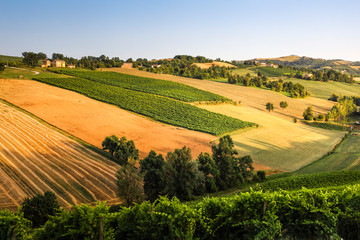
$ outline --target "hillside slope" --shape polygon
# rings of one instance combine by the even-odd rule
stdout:
[[[315,69],[330,68],[341,71],[344,71],[350,74],[360,75],[360,61],[352,62],[354,61],[347,61],[339,59],[328,60],[316,58],[306,57],[305,56],[301,57],[293,55],[289,56],[274,58],[260,58],[254,59],[262,62],[271,61],[276,64],[280,64],[288,66],[292,66],[301,68],[303,67]]]
[[[0,103],[0,182],[2,183],[0,187],[0,208],[15,208],[22,202],[25,197],[30,196],[47,191],[53,191],[57,196],[59,203],[63,206],[69,206],[72,204],[89,203],[99,201],[109,201],[114,200],[118,203],[117,192],[117,188],[115,182],[115,175],[119,165],[86,148],[73,140],[46,126],[24,113],[17,110],[1,102]]]

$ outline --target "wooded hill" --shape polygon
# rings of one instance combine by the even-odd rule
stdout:
[[[301,68],[323,69],[324,68],[333,69],[346,72],[350,74],[356,75],[360,75],[360,61],[355,61],[357,62],[343,60],[339,59],[327,60],[319,58],[303,57],[293,55],[287,56],[276,58],[260,58],[254,59],[261,62],[265,62],[272,61],[274,64],[278,64],[287,66],[291,66]]]

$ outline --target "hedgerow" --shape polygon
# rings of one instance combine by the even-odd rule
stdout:
[[[44,225],[37,229],[32,229],[27,225],[24,237],[18,239],[98,239],[101,235],[100,228],[100,219],[102,219],[103,233],[104,239],[338,239],[342,237],[346,239],[358,239],[360,196],[360,185],[349,186],[340,190],[312,189],[305,189],[294,191],[281,191],[271,192],[251,190],[231,197],[217,198],[206,198],[194,206],[184,203],[176,199],[160,198],[153,203],[147,202],[127,208],[123,207],[114,213],[109,213],[109,208],[103,204],[93,207],[84,205],[75,207],[70,211],[64,210],[48,220]],[[1,211],[0,218],[1,234],[8,234],[19,222],[27,222],[20,214]],[[19,220],[8,220],[19,218]]]
[[[360,183],[360,171],[335,171],[333,172],[327,172],[321,173],[307,174],[296,176],[292,176],[268,181],[261,184],[261,189],[269,191],[288,190],[298,190],[304,187],[307,188],[324,188],[330,186],[334,187],[335,186],[342,186],[350,184],[356,184]]]

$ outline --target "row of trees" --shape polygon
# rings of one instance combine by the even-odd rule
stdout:
[[[325,81],[323,82],[332,81],[341,82],[352,83],[350,84],[355,83],[354,76],[332,69],[327,69],[317,70],[309,68],[304,68],[306,67],[300,68],[292,66],[278,65],[280,69],[285,69],[294,70],[298,72],[294,75],[293,73],[289,76],[301,79],[320,81]],[[314,75],[311,77],[303,77],[302,73],[310,73]]]
[[[287,92],[291,94],[291,97],[296,98],[304,98],[311,95],[310,91],[304,88],[304,86],[298,83],[294,84],[290,81],[285,82],[281,79],[276,81],[268,81],[268,78],[259,72],[258,76],[252,77],[249,73],[244,76],[234,75],[230,75],[227,81],[231,84],[238,84],[244,86],[250,86],[263,88],[267,88],[277,92]]]
[[[264,172],[260,172],[254,178],[252,173],[253,169],[251,156],[246,156],[240,157],[235,149],[231,137],[227,135],[221,138],[218,145],[212,145],[212,154],[202,152],[194,162],[190,149],[186,147],[168,153],[165,158],[161,155],[152,150],[144,159],[139,160],[139,169],[135,161],[130,161],[120,160],[119,155],[124,159],[138,160],[138,150],[134,151],[133,141],[126,141],[126,138],[119,139],[115,136],[106,137],[103,143],[103,148],[109,151],[113,158],[123,166],[117,173],[117,182],[120,196],[126,199],[127,206],[135,202],[140,202],[146,199],[152,201],[156,200],[159,196],[166,195],[171,197],[175,196],[181,200],[190,200],[196,195],[228,189],[242,183],[252,180],[262,180],[266,177]]]
[[[360,97],[354,96],[342,96],[335,93],[333,93],[328,100],[329,100],[333,101],[338,102],[344,99],[351,99],[353,100],[355,105],[358,106],[360,106]]]
[[[311,106],[310,106],[304,111],[303,116],[305,120],[306,120],[326,121],[331,120],[343,121],[345,120],[351,115],[357,111],[357,107],[353,99],[349,98],[344,98],[340,100],[339,100],[337,104],[333,106],[331,110],[326,114],[321,114],[315,115]]]
[[[41,52],[37,53],[31,52],[22,52],[23,58],[22,62],[12,62],[8,65],[14,66],[18,66],[24,64],[27,66],[35,67],[41,65],[41,61],[46,59],[52,60],[61,60],[65,61],[69,65],[74,65],[77,67],[93,69],[97,68],[114,67],[121,67],[124,61],[116,57],[110,59],[110,58],[104,55],[98,56],[100,57],[88,56],[82,57],[81,59],[77,59],[72,57],[67,57],[60,53],[53,53],[51,59],[49,59],[46,54]],[[127,62],[132,62],[132,60],[128,58]]]
[[[157,73],[169,74],[173,75],[199,79],[208,79],[225,78],[229,77],[230,73],[229,68],[212,65],[209,69],[202,69],[193,64],[198,63],[212,62],[212,60],[201,56],[195,57],[190,56],[186,55],[176,55],[173,59],[169,60],[146,61],[143,59],[139,59],[134,62],[134,67],[137,67],[141,70]]]

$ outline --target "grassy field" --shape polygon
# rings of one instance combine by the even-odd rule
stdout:
[[[328,99],[331,95],[332,93],[336,93],[340,95],[355,96],[360,96],[360,85],[358,84],[350,84],[338,82],[325,82],[313,81],[290,78],[289,80],[295,83],[299,83],[311,91],[313,97],[315,97],[323,99]]]
[[[27,69],[23,68],[19,69],[11,68],[7,68],[1,73],[0,74],[0,78],[7,79],[17,79],[21,74],[22,78],[20,79],[33,79],[34,77],[51,78],[59,77],[64,78],[69,76],[63,75],[61,75],[49,72],[42,68],[31,68]],[[36,72],[40,73],[38,74],[34,73]]]
[[[4,62],[15,61],[21,61],[22,59],[22,57],[16,57],[12,56],[0,55],[0,62]]]
[[[172,98],[187,102],[202,101],[230,101],[230,100],[222,96],[205,91],[179,83],[156,79],[151,78],[147,78],[131,75],[112,72],[104,72],[84,70],[56,69],[55,72],[58,73],[70,75],[98,82],[103,84],[115,86],[142,92],[149,93]]]
[[[199,131],[216,135],[220,135],[240,129],[250,127],[256,124],[247,122],[241,120],[210,112],[182,102],[171,99],[150,94],[126,89],[85,79],[75,78],[37,78],[38,81],[78,92],[88,97],[108,103],[116,105],[122,108],[151,118],[158,121],[192,130]]]
[[[256,71],[254,71],[250,69],[241,69],[237,68],[237,69],[232,70],[232,74],[235,75],[244,76],[249,73],[252,76],[257,76],[257,75]]]
[[[331,155],[325,156],[319,160],[297,171],[298,174],[304,173],[325,172],[343,170],[360,170],[360,136],[355,136],[352,134],[359,134],[359,132],[355,132],[348,136],[335,150]]]
[[[241,154],[250,154],[256,163],[270,167],[274,169],[285,171],[294,171],[315,161],[331,150],[333,146],[339,142],[344,135],[343,131],[333,131],[307,126],[298,122],[296,124],[281,118],[272,113],[262,111],[248,107],[223,104],[224,105],[206,106],[208,105],[201,106],[205,109],[233,117],[260,124],[259,128],[232,135],[233,140],[235,145]]]
[[[286,76],[292,74],[296,74],[297,72],[298,71],[287,69],[278,68],[268,67],[256,67],[252,69],[254,71],[258,71],[264,75],[270,77],[275,77]]]
[[[18,207],[25,197],[51,190],[55,193],[60,204],[67,207],[72,204],[89,203],[108,200],[118,202],[116,193],[115,174],[119,166],[115,163],[92,151],[75,141],[44,125],[28,115],[0,102],[0,199],[0,208],[14,208]]]

